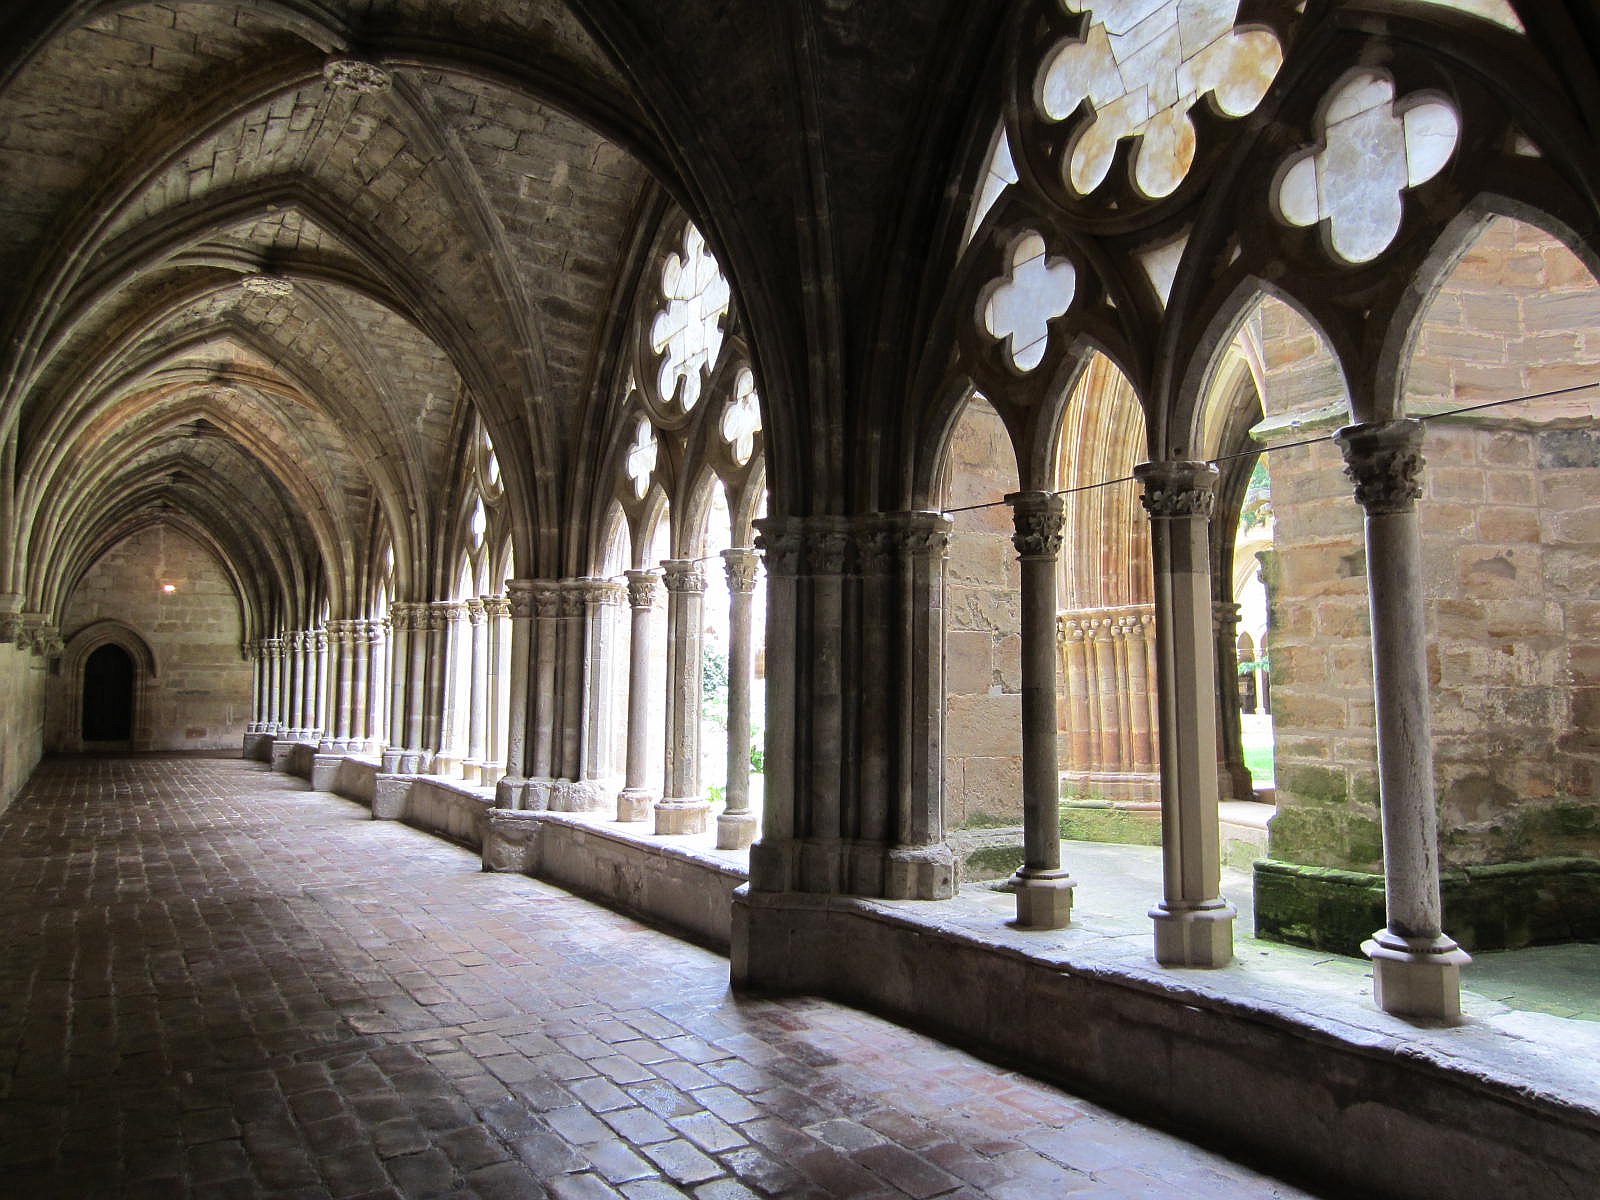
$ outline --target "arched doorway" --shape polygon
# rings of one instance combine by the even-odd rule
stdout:
[[[132,739],[135,669],[132,657],[119,645],[107,643],[94,650],[85,661],[82,694],[82,737],[85,742],[128,742]]]

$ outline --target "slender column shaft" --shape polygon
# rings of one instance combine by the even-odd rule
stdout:
[[[330,657],[330,643],[326,628],[319,628],[315,635],[315,664],[316,668],[315,707],[313,715],[313,724],[320,736],[325,735],[331,723],[329,719],[329,693],[331,686]]]
[[[506,582],[510,625],[506,721],[505,776],[497,785],[497,803],[503,807],[516,807],[519,802],[519,788],[527,780],[528,686],[531,649],[535,580],[515,579]]]
[[[489,642],[489,679],[488,700],[490,708],[486,731],[486,752],[483,772],[485,784],[496,783],[506,770],[506,733],[511,664],[510,606],[502,594],[486,598],[486,618]]]
[[[717,819],[718,848],[741,849],[751,844],[755,834],[755,821],[750,812],[750,709],[754,659],[752,641],[753,595],[757,578],[758,559],[754,549],[740,548],[723,550],[729,593],[728,705],[725,810]]]
[[[1067,620],[1065,650],[1069,704],[1069,768],[1082,771],[1089,769],[1093,761],[1091,709],[1090,705],[1088,655],[1084,622],[1076,618]]]
[[[434,670],[430,701],[430,711],[436,724],[432,747],[440,758],[447,760],[440,766],[440,773],[456,771],[461,755],[459,736],[458,706],[460,702],[460,632],[464,608],[459,601],[441,601],[432,606],[432,616],[436,631],[432,653]]]
[[[467,698],[468,724],[467,758],[470,780],[478,783],[486,749],[487,696],[489,681],[488,635],[486,608],[481,597],[466,601],[466,610],[470,631],[471,668],[469,693]]]
[[[389,729],[388,744],[391,751],[397,751],[405,747],[405,714],[406,682],[410,651],[411,627],[411,604],[397,603],[391,606],[391,624],[392,632],[389,660]]]
[[[1375,688],[1377,749],[1385,873],[1386,926],[1362,946],[1375,965],[1375,1000],[1392,1014],[1455,1021],[1460,1019],[1459,971],[1470,959],[1442,930],[1436,802],[1434,788],[1421,540],[1415,502],[1421,495],[1423,425],[1414,419],[1350,426],[1336,435],[1360,504],[1364,507]]]
[[[257,732],[261,723],[266,719],[265,714],[265,663],[261,639],[257,638],[250,643],[250,650],[252,662],[252,732]]]
[[[1131,769],[1138,773],[1149,773],[1155,768],[1149,716],[1150,708],[1147,637],[1149,633],[1148,618],[1141,613],[1128,617],[1126,640],[1128,645],[1129,701],[1128,705],[1131,730]]]
[[[1143,503],[1150,517],[1155,600],[1164,883],[1164,899],[1150,914],[1155,923],[1156,958],[1165,965],[1220,966],[1232,961],[1232,928],[1236,910],[1220,896],[1220,852],[1216,759],[1216,713],[1208,526],[1214,507],[1217,470],[1204,462],[1144,463],[1134,472],[1144,485]]]
[[[336,657],[337,689],[332,735],[340,749],[347,749],[352,735],[355,664],[356,621],[339,620],[330,623],[330,632]]]
[[[955,863],[946,842],[943,820],[943,742],[945,698],[942,645],[945,572],[951,521],[938,513],[902,512],[881,517],[880,527],[892,546],[896,611],[895,632],[900,673],[895,692],[902,719],[895,798],[895,843],[888,853],[883,895],[898,899],[943,899],[955,893]]]
[[[289,686],[286,722],[297,735],[305,726],[303,707],[306,693],[305,680],[305,669],[306,663],[304,631],[296,630],[288,635],[289,656]]]
[[[368,750],[367,741],[376,739],[376,730],[373,724],[378,694],[376,677],[381,656],[382,636],[380,623],[369,620],[352,621],[350,653],[352,659],[351,712],[347,748],[360,751]]]
[[[1013,540],[1020,562],[1024,864],[1013,878],[1017,900],[1017,924],[1031,928],[1060,928],[1069,923],[1074,882],[1061,868],[1056,673],[1057,566],[1064,520],[1063,499],[1046,492],[1028,491],[1006,496],[1013,509],[1015,532]]]
[[[558,626],[560,607],[559,585],[552,581],[540,581],[534,596],[535,612],[534,714],[530,777],[537,779],[553,779],[556,727],[556,693],[558,650]]]
[[[623,790],[619,793],[617,820],[622,821],[640,821],[649,818],[655,798],[646,785],[649,738],[650,682],[650,623],[657,599],[659,574],[649,570],[628,570],[626,574],[631,619],[630,624],[627,731]]]
[[[428,605],[420,603],[413,605],[406,687],[406,736],[405,743],[407,751],[422,751],[425,747],[425,732],[424,725],[427,706],[427,689],[432,620]]]
[[[560,645],[560,734],[557,744],[556,774],[559,778],[575,780],[582,777],[582,753],[586,712],[584,702],[585,657],[588,642],[589,618],[586,580],[568,580],[563,583],[560,596],[558,641]]]
[[[284,725],[283,716],[283,674],[284,661],[283,638],[275,637],[267,640],[269,684],[268,720],[275,734],[281,732]]]
[[[709,805],[700,793],[699,728],[701,713],[701,652],[704,575],[697,560],[671,559],[662,562],[668,600],[669,642],[665,794],[656,806],[656,834],[704,833]]]

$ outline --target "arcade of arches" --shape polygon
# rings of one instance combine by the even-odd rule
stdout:
[[[1600,937],[1600,13],[1584,0],[1037,0],[719,5],[550,0],[440,6],[408,0],[72,0],[0,18],[0,704],[0,806],[46,752],[235,750],[483,851],[485,868],[538,873],[726,946],[735,987],[833,994],[1096,1088],[1131,1108],[1385,1194],[1434,1195],[1502,1171],[1536,1194],[1578,1194],[1600,1157],[1600,1095],[1540,1107],[1527,1085],[1454,1060],[1483,1031],[1461,1004],[1474,952]],[[1251,936],[1370,960],[1374,1034],[1347,1038],[1337,1017],[1207,993],[1233,971],[1241,916]],[[1073,958],[1097,900],[1072,859],[1076,841],[1159,845],[1161,876],[1109,964]],[[1419,1174],[1340,1152],[1402,1120],[1417,1146],[1464,1127],[1488,1149],[1434,1154]],[[969,897],[999,885],[1014,920],[974,933]],[[1229,862],[1252,878],[1247,912],[1221,886]],[[1404,1053],[1413,1028],[1433,1028],[1437,1052]]]

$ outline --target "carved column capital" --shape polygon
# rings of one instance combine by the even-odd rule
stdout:
[[[561,590],[559,581],[549,580],[530,581],[534,615],[541,619],[552,618],[561,615]]]
[[[515,619],[527,619],[533,617],[535,612],[534,598],[537,581],[526,579],[513,579],[506,582],[506,601],[510,616]]]
[[[657,601],[660,578],[659,573],[653,570],[630,570],[626,572],[628,603],[634,609],[649,609],[654,607]]]
[[[1189,460],[1146,462],[1134,468],[1134,475],[1144,485],[1142,503],[1151,519],[1169,519],[1191,517],[1211,518],[1215,507],[1215,490],[1219,477],[1217,469],[1209,463]]]
[[[484,623],[486,615],[486,607],[484,601],[479,598],[469,598],[463,602],[466,617],[470,624],[475,627],[480,626]]]
[[[1346,463],[1345,474],[1355,483],[1355,498],[1370,517],[1411,511],[1422,494],[1422,471],[1425,460],[1421,451],[1425,427],[1420,421],[1408,418],[1392,421],[1351,425],[1338,431],[1335,437]]]
[[[511,613],[510,603],[504,595],[492,595],[483,598],[484,611],[487,617],[492,619],[509,617]]]
[[[445,628],[462,620],[465,610],[463,602],[451,600],[433,601],[429,606],[436,628]]]
[[[1061,497],[1045,491],[1025,491],[1008,494],[1004,499],[1013,509],[1014,526],[1013,543],[1020,557],[1027,559],[1056,559],[1059,555],[1065,518],[1064,502]]]
[[[791,578],[799,573],[803,547],[803,535],[798,521],[784,517],[769,517],[756,520],[754,524],[757,530],[756,547],[763,555],[769,575]]]
[[[707,584],[701,563],[693,559],[668,559],[662,561],[663,579],[667,591],[682,593],[703,593]]]
[[[736,594],[749,594],[754,590],[758,575],[759,557],[755,550],[747,548],[732,548],[722,551],[727,579],[730,592]]]
[[[836,576],[850,573],[855,566],[856,549],[852,531],[841,522],[826,518],[818,518],[813,523],[813,528],[807,532],[805,550],[805,568],[811,575]]]

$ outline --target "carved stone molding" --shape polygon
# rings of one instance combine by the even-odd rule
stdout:
[[[530,583],[534,615],[541,619],[558,617],[561,613],[561,605],[562,599],[559,581],[539,580]]]
[[[472,626],[477,627],[484,624],[486,616],[486,606],[482,599],[470,598],[463,602],[467,619]]]
[[[1352,425],[1339,430],[1335,437],[1346,463],[1345,474],[1355,483],[1355,497],[1370,517],[1411,511],[1422,494],[1422,472],[1425,461],[1421,451],[1425,427],[1414,418],[1387,422]]]
[[[803,550],[803,534],[800,528],[788,518],[760,518],[754,522],[757,531],[756,547],[763,555],[769,575],[791,578],[798,574]]]
[[[1199,517],[1209,520],[1215,509],[1215,490],[1219,477],[1218,469],[1206,462],[1182,460],[1144,463],[1135,468],[1134,475],[1145,486],[1141,501],[1151,519],[1169,519]]]
[[[484,612],[488,618],[505,618],[511,616],[511,608],[509,600],[504,595],[497,595],[483,597]]]

